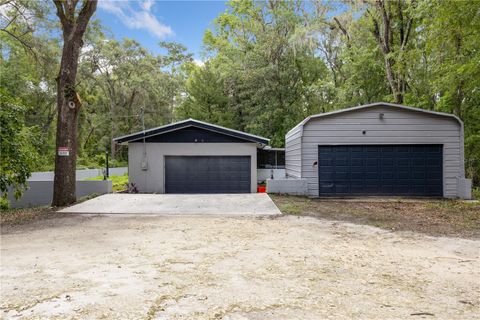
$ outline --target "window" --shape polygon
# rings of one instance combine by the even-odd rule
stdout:
[[[281,148],[273,148],[269,149],[257,149],[257,168],[266,169],[281,169],[285,168],[285,149]]]

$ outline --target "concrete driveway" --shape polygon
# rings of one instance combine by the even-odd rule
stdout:
[[[121,194],[120,193],[103,195],[70,207],[64,209],[59,212],[71,213],[114,214],[141,214],[182,215],[243,215],[247,216],[252,215],[276,215],[281,213],[274,203],[267,194],[263,193],[253,194]]]

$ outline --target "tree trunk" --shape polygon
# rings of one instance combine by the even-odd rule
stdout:
[[[77,17],[75,17],[75,8],[78,2],[55,0],[54,3],[57,9],[57,14],[62,25],[63,35],[63,46],[61,62],[59,74],[57,78],[57,121],[56,144],[57,150],[55,160],[55,168],[54,185],[52,206],[64,206],[76,202],[76,166],[77,144],[77,134],[78,118],[81,102],[75,89],[78,60],[80,54],[80,50],[83,45],[83,37],[89,20],[96,8],[96,1],[85,0]],[[63,148],[63,152],[59,154],[59,148]]]
[[[75,88],[75,83],[80,45],[71,40],[64,43],[60,72],[57,81],[57,106],[58,112],[56,142],[57,152],[55,162],[55,169],[54,188],[53,205],[58,206],[63,206],[75,202],[76,198],[75,181],[77,139],[78,114],[80,105]],[[68,148],[68,156],[60,156],[58,150],[63,147]]]

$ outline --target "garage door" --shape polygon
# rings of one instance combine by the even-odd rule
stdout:
[[[165,159],[165,193],[250,193],[251,173],[250,156],[167,156]]]
[[[441,145],[348,145],[346,146],[319,146],[318,151],[319,196],[326,196],[396,195],[403,196],[443,196],[443,164],[443,149]]]

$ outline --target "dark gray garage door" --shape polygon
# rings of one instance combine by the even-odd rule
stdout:
[[[165,185],[166,193],[250,193],[251,174],[250,156],[167,156],[165,159]]]
[[[345,146],[318,146],[319,196],[351,196],[374,195],[433,196],[443,196],[443,190],[443,150],[442,145],[349,145]]]

